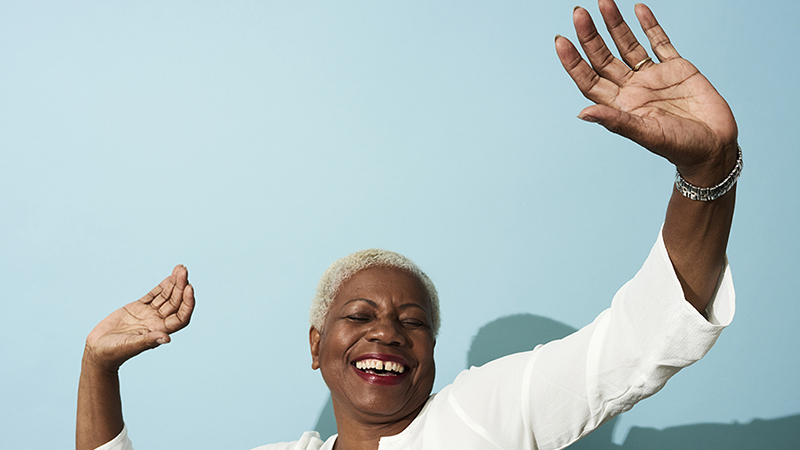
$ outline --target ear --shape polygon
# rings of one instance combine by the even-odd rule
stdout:
[[[311,326],[309,332],[309,340],[310,348],[312,359],[312,364],[311,366],[313,370],[317,370],[320,366],[319,361],[319,355],[321,336],[320,332],[313,326]]]

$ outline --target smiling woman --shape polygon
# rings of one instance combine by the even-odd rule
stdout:
[[[640,271],[616,293],[610,306],[595,321],[568,337],[464,371],[439,393],[431,394],[435,372],[434,350],[439,322],[438,295],[429,278],[408,259],[391,252],[368,249],[335,262],[323,276],[312,306],[309,336],[313,369],[319,369],[331,392],[338,433],[323,442],[316,432],[306,432],[298,441],[262,446],[259,450],[532,449],[562,449],[641,400],[659,391],[673,374],[702,358],[734,315],[734,292],[725,254],[735,204],[735,184],[742,167],[736,123],[726,102],[692,64],[680,57],[646,5],[636,5],[636,13],[659,63],[637,42],[612,0],[599,0],[600,11],[621,56],[615,59],[600,37],[586,9],[575,8],[573,19],[579,43],[589,58],[586,62],[567,38],[556,36],[555,48],[562,65],[584,95],[595,103],[578,116],[630,139],[675,164],[678,174],[661,233]],[[131,450],[123,420],[117,372],[122,363],[145,350],[169,342],[169,335],[188,325],[195,301],[185,266],[181,266],[143,298],[116,311],[101,322],[87,337],[79,387],[76,441],[78,449]]]
[[[367,442],[377,443],[382,436],[398,434],[412,422],[430,396],[435,378],[433,321],[430,297],[421,280],[406,270],[385,266],[374,266],[360,270],[342,284],[335,296],[325,320],[323,332],[312,326],[310,330],[310,344],[314,369],[320,369],[324,379],[330,390],[343,448],[354,448]],[[353,432],[346,432],[346,427],[353,427]]]

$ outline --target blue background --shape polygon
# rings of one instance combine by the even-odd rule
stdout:
[[[385,247],[409,255],[434,279],[442,297],[443,325],[437,346],[437,391],[463,370],[472,338],[483,325],[506,315],[532,312],[578,328],[592,320],[639,267],[656,238],[671,189],[674,168],[634,144],[574,117],[587,104],[560,66],[552,44],[557,32],[572,38],[571,3],[507,1],[308,2],[0,1],[0,418],[0,445],[4,448],[67,448],[73,445],[76,390],[85,335],[108,313],[144,294],[180,263],[188,265],[199,303],[191,326],[173,336],[173,343],[129,361],[121,371],[125,417],[137,448],[247,449],[264,443],[294,439],[314,425],[328,395],[320,375],[309,368],[307,309],[319,275],[335,258],[366,247]],[[613,437],[620,443],[632,426],[660,428],[708,422],[726,424],[800,414],[797,320],[800,304],[792,283],[798,271],[798,129],[796,117],[800,3],[777,1],[656,1],[650,4],[678,50],[699,67],[731,104],[739,124],[745,163],[729,250],[738,295],[737,318],[705,360],[673,379],[664,391],[620,418]],[[643,41],[633,15],[633,2],[623,1],[619,7]]]

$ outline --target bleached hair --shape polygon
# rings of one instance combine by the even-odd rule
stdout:
[[[431,326],[434,337],[437,336],[440,324],[440,314],[438,294],[434,285],[427,275],[410,259],[398,253],[379,249],[368,249],[353,253],[337,260],[329,266],[322,276],[318,284],[316,294],[311,303],[309,320],[311,325],[319,331],[323,331],[325,319],[335,296],[343,282],[361,270],[372,267],[388,267],[400,269],[409,273],[421,281],[430,299],[432,309],[431,314],[432,321]]]

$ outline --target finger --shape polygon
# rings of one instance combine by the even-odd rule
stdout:
[[[168,301],[172,295],[172,292],[175,286],[177,272],[180,266],[176,266],[173,270],[172,274],[166,278],[156,287],[152,290],[144,297],[140,299],[143,303],[150,304],[154,309],[158,309]]]
[[[126,340],[119,345],[112,348],[106,349],[100,353],[101,358],[110,362],[118,368],[126,361],[140,354],[145,351],[170,342],[170,337],[164,332],[153,331],[129,336]]]
[[[161,290],[162,289],[160,284],[159,284],[144,296],[137,301],[144,303],[145,304],[149,304],[160,294]]]
[[[177,264],[173,269],[172,276],[174,279],[175,284],[179,286],[184,287],[188,284],[188,269],[183,264]]]
[[[623,61],[632,68],[644,68],[656,63],[647,60],[648,56],[647,51],[638,41],[632,31],[624,20],[617,6],[613,0],[599,0],[599,8],[607,28],[618,50]],[[642,61],[647,61],[640,65]]]
[[[150,332],[131,339],[129,347],[132,352],[126,359],[129,359],[145,351],[170,342],[171,340],[167,334],[163,332]]]
[[[577,34],[578,40],[594,70],[601,76],[619,85],[629,78],[631,74],[630,69],[621,61],[614,56],[608,48],[597,30],[588,11],[580,7],[576,7],[573,12],[573,21]]]
[[[645,118],[614,108],[603,105],[594,105],[584,109],[579,116],[585,120],[598,123],[610,131],[614,133],[630,139],[646,148],[655,148],[657,144],[652,137],[661,135],[655,130],[653,130],[651,124],[647,122]]]
[[[654,53],[661,62],[680,58],[680,56],[671,43],[668,37],[659,24],[651,10],[645,5],[640,3],[636,5],[635,10],[638,19],[643,29],[649,40]]]
[[[173,287],[167,300],[158,309],[159,314],[163,317],[165,317],[177,311],[180,306],[183,299],[183,292],[188,283],[188,269],[182,265],[177,265],[173,270],[170,280],[173,284]]]
[[[563,66],[578,88],[583,94],[587,98],[596,103],[609,104],[612,102],[619,92],[619,87],[612,82],[599,76],[586,61],[583,60],[574,45],[566,38],[560,35],[555,38],[556,51]]]
[[[179,308],[175,314],[171,315],[165,319],[165,326],[170,333],[180,330],[189,324],[195,305],[193,286],[189,283],[183,291],[183,299]]]
[[[172,276],[166,278],[143,297],[139,299],[139,302],[152,305],[156,308],[160,307],[166,300],[171,293],[171,286],[172,284],[170,280]],[[170,292],[165,292],[166,289]]]
[[[150,304],[154,309],[159,309],[163,304],[167,302],[172,294],[174,287],[174,283],[171,279],[171,276],[161,282],[159,286],[160,290],[157,296],[155,296]]]
[[[142,351],[147,349],[156,347],[163,344],[169,343],[171,339],[168,334],[163,332],[157,331],[153,331],[141,336],[142,345],[145,347],[142,350]]]

